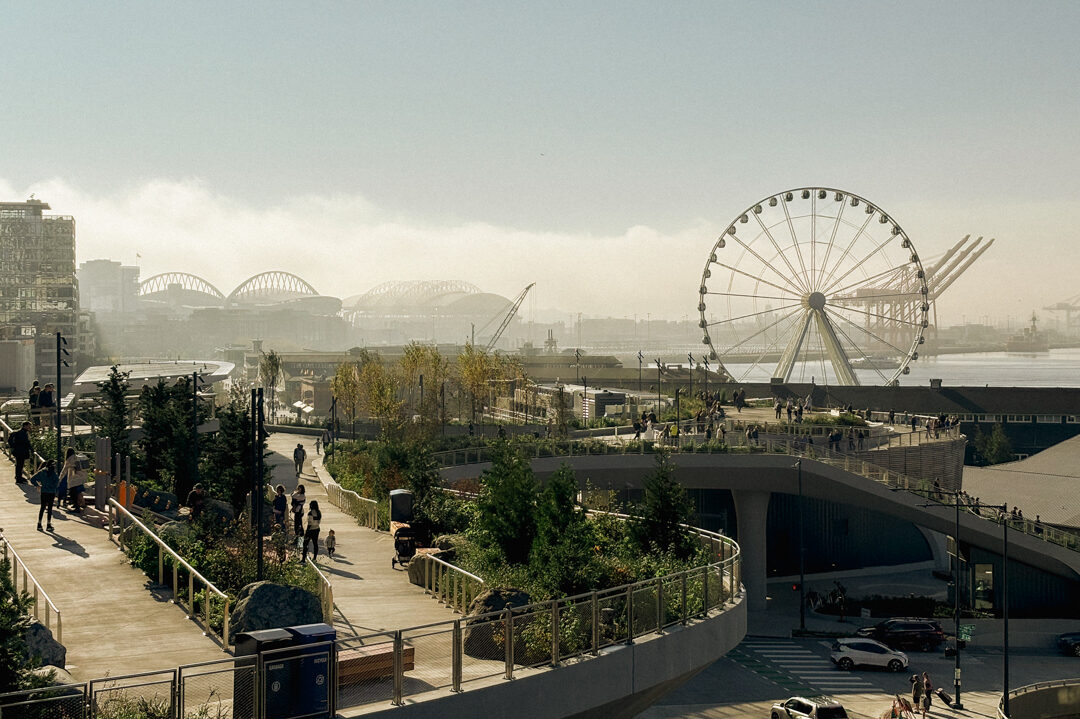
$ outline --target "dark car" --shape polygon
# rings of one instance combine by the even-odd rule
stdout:
[[[861,628],[856,632],[857,636],[872,638],[895,649],[902,649],[907,648],[918,649],[925,652],[933,650],[942,644],[945,638],[944,631],[938,622],[930,620],[903,618],[896,618],[883,621],[873,626]]]
[[[1057,639],[1057,643],[1060,650],[1065,653],[1074,656],[1080,657],[1080,632],[1073,632],[1059,635]]]

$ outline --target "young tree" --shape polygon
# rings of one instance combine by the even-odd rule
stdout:
[[[359,377],[364,403],[370,416],[379,421],[382,435],[399,435],[403,420],[402,411],[405,404],[397,398],[401,382],[398,377],[380,362],[369,362],[361,367]]]
[[[537,485],[528,460],[505,442],[501,442],[492,449],[492,467],[484,472],[480,480],[481,488],[477,503],[477,515],[473,526],[481,541],[499,550],[509,564],[522,564],[528,561],[536,531],[535,507],[537,495]]]
[[[261,383],[268,389],[271,421],[276,420],[276,410],[277,406],[276,393],[276,388],[282,377],[282,366],[281,357],[274,349],[267,353],[261,353],[259,364],[259,376]]]
[[[1000,423],[994,425],[989,435],[982,433],[977,426],[973,441],[976,451],[981,458],[983,464],[997,464],[1012,461],[1014,457],[1013,450],[1009,439]]]
[[[692,513],[684,488],[673,477],[673,467],[666,452],[657,452],[656,469],[645,481],[643,502],[637,507],[630,528],[631,536],[637,546],[643,551],[671,552],[680,559],[686,559],[694,553],[694,546],[691,536],[682,525],[690,523]]]
[[[349,419],[352,433],[355,437],[355,423],[357,414],[361,401],[362,391],[359,374],[359,364],[352,362],[340,363],[336,368],[335,374],[331,381],[331,391],[337,403],[339,410]]]
[[[125,456],[130,453],[129,429],[131,422],[130,412],[127,403],[127,396],[130,389],[129,377],[130,373],[120,371],[117,365],[113,365],[106,380],[98,384],[102,400],[102,412],[98,429],[99,435],[111,439],[113,451]]]
[[[588,578],[585,570],[590,561],[595,538],[583,508],[577,505],[578,484],[572,468],[564,464],[547,481],[537,500],[536,517],[536,532],[531,551],[531,564],[534,576],[552,594],[572,594],[588,590]]]
[[[488,384],[493,374],[493,361],[491,357],[485,350],[476,348],[472,343],[467,343],[457,359],[457,367],[463,387],[469,393],[471,400],[471,410],[470,421],[476,420],[478,398],[485,396],[488,390]]]
[[[33,608],[33,599],[26,591],[18,592],[12,580],[11,561],[5,556],[0,559],[0,694],[23,688],[29,675],[30,664],[26,656],[25,632],[31,624],[30,613]]]

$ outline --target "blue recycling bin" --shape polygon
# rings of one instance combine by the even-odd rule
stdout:
[[[291,667],[288,662],[268,661],[262,674],[258,678],[267,706],[266,719],[283,719],[291,715],[291,702],[286,700],[291,696],[293,683]],[[236,657],[258,655],[273,651],[275,659],[280,656],[277,651],[295,646],[295,636],[284,629],[267,629],[237,633],[233,651]],[[234,719],[256,719],[254,698],[255,687],[248,672],[237,670],[234,674]]]
[[[292,719],[330,719],[333,714],[333,699],[332,672],[335,655],[333,642],[336,638],[336,630],[328,624],[318,623],[286,628],[294,639],[293,664],[295,672],[292,697],[293,707]]]

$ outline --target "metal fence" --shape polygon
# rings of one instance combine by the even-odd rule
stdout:
[[[332,626],[334,623],[333,611],[334,613],[334,604],[332,584],[312,558],[307,558],[306,562],[316,573],[318,582],[317,591],[320,601],[324,622]]]
[[[41,621],[43,616],[43,624],[51,631],[58,642],[62,643],[62,616],[60,611],[30,571],[22,559],[0,529],[0,545],[3,551],[3,557],[11,562],[10,568],[12,581],[16,592],[28,592],[33,599],[33,615],[35,619]]]
[[[199,609],[202,613],[201,622],[207,637],[216,634],[224,651],[229,645],[230,604],[228,596],[206,579],[150,529],[113,498],[108,500],[108,530],[110,540],[115,541],[122,552],[131,541],[136,531],[154,543],[157,549],[157,584],[167,585],[167,569],[171,571],[172,602],[184,608],[189,618],[200,623]],[[215,631],[212,616],[216,619],[216,614],[212,612],[215,597],[221,613],[220,631]],[[201,584],[201,608],[197,604],[200,594],[196,594],[196,588]],[[182,598],[186,584],[186,606]]]
[[[412,561],[423,562],[424,589],[443,603],[460,613],[465,613],[473,599],[483,591],[485,584],[483,579],[430,554],[417,554]]]
[[[709,532],[698,532],[716,561],[693,569],[605,590],[395,631],[379,632],[248,656],[182,666],[174,670],[100,679],[81,684],[0,694],[0,719],[123,719],[133,714],[161,719],[297,719],[323,712],[419,701],[451,691],[467,691],[476,681],[496,677],[511,680],[524,669],[554,667],[567,660],[603,661],[602,648],[661,632],[675,624],[684,624],[727,610],[741,594],[739,547],[734,541]]]

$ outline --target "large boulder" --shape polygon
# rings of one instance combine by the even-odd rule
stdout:
[[[171,546],[175,548],[180,541],[187,539],[194,534],[194,530],[190,523],[186,521],[173,521],[163,524],[158,530],[158,536]]]
[[[207,498],[205,502],[204,512],[216,516],[225,524],[231,523],[234,519],[234,511],[232,507],[229,503],[211,498]]]
[[[66,665],[66,648],[54,638],[52,632],[39,621],[35,620],[29,625],[24,635],[27,657],[39,664],[62,668]]]
[[[500,660],[505,659],[505,624],[502,616],[483,618],[474,618],[479,616],[527,605],[531,603],[531,596],[522,590],[512,589],[490,589],[483,592],[472,601],[469,607],[467,620],[464,632],[464,654],[477,659]],[[525,653],[520,634],[527,622],[515,621],[514,625],[515,659],[519,664]]]
[[[256,630],[296,626],[323,622],[323,617],[320,599],[308,591],[291,586],[262,581],[247,585],[240,592],[230,620],[229,642],[234,642],[236,633]]]

